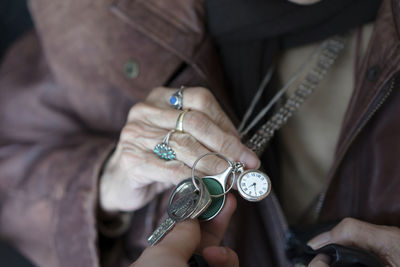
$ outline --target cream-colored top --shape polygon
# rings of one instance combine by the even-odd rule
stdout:
[[[290,224],[301,223],[305,221],[304,214],[328,182],[328,172],[333,162],[333,158],[340,129],[354,86],[354,71],[356,43],[356,31],[347,36],[345,47],[334,64],[330,69],[320,85],[298,111],[289,119],[287,124],[278,132],[282,141],[281,158],[282,169],[281,192],[282,206]],[[320,43],[313,44],[288,50],[283,53],[278,70],[282,84],[286,83]],[[364,55],[373,29],[373,24],[367,24],[362,29],[360,52],[360,59]],[[289,94],[296,88],[291,88]]]

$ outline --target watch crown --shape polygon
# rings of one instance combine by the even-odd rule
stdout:
[[[233,171],[236,172],[240,172],[240,173],[244,172],[245,164],[241,162],[237,162],[234,164]]]

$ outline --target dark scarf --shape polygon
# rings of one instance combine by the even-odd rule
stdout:
[[[297,46],[318,41],[336,34],[340,34],[374,20],[382,0],[324,0],[312,5],[300,5],[291,3],[286,0],[206,0],[206,6],[208,21],[208,27],[216,42],[220,53],[229,88],[233,99],[237,114],[241,117],[249,104],[266,71],[274,60],[279,49]]]
[[[0,35],[1,33],[0,42],[0,60],[6,51],[12,44],[15,41],[24,33],[28,30],[32,28],[33,24],[27,6],[27,0],[12,0],[10,1],[0,1]]]

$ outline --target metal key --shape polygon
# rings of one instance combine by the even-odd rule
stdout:
[[[149,245],[153,246],[178,222],[185,220],[189,218],[193,219],[198,217],[204,210],[206,210],[211,203],[211,198],[206,188],[201,180],[196,177],[197,184],[200,190],[197,190],[192,181],[192,177],[187,179],[178,184],[171,194],[169,199],[167,208],[168,218],[164,220],[148,238],[147,240]]]

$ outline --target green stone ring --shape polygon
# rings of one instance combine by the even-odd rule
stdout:
[[[174,128],[173,130],[169,131],[165,137],[164,137],[163,141],[155,146],[153,151],[158,157],[167,161],[176,159],[176,154],[174,150],[168,145],[169,141],[170,135],[176,131]]]

